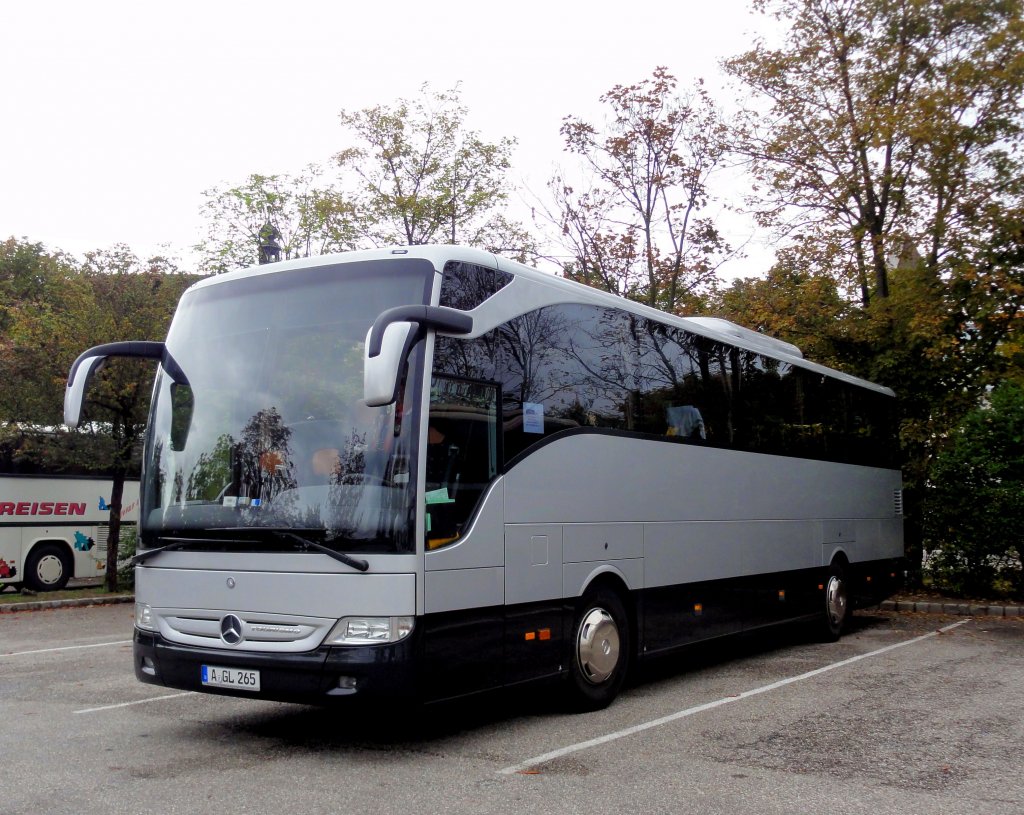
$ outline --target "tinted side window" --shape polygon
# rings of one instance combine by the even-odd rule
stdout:
[[[706,391],[706,382],[701,373],[701,353],[695,336],[654,321],[635,317],[631,321],[629,339],[632,357],[636,359],[635,380],[638,403],[636,429],[642,432],[689,441],[705,441],[708,437],[712,403]]]
[[[591,306],[569,305],[544,308],[513,320],[473,341],[439,337],[435,350],[435,369],[453,375],[494,381],[500,384],[505,463],[554,433],[584,427],[643,433],[671,440],[756,452],[891,467],[895,449],[890,419],[892,399],[821,374],[625,312]]]
[[[624,340],[629,328],[629,316],[614,310],[582,305],[563,305],[546,307],[514,319],[474,341],[438,336],[435,348],[435,370],[452,375],[493,380],[501,384],[504,457],[506,463],[546,437],[563,430],[584,427],[635,429],[635,404],[627,384],[632,367]]]
[[[467,263],[450,261],[444,267],[439,305],[464,310],[471,310],[482,303],[512,280],[513,276],[508,273]]]
[[[561,305],[541,309],[510,321],[496,332],[496,376],[503,385],[503,413],[506,462],[544,438],[560,431],[583,427],[632,429],[633,411],[627,381],[630,373],[623,340],[627,322],[625,315],[614,310],[582,305]]]

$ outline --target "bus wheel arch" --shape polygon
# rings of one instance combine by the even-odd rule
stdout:
[[[579,711],[591,711],[604,708],[612,702],[622,687],[631,661],[635,614],[629,608],[628,593],[624,582],[612,572],[592,580],[576,605],[569,641],[568,699],[572,708]]]
[[[63,589],[73,574],[74,568],[73,554],[65,542],[54,540],[41,540],[34,544],[25,559],[24,583],[30,588],[36,591],[53,591]]]

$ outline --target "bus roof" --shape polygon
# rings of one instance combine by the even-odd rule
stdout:
[[[891,389],[805,359],[797,346],[744,327],[721,318],[697,316],[681,317],[555,275],[480,249],[449,244],[429,244],[354,251],[265,264],[205,278],[192,285],[188,291],[239,279],[267,274],[274,274],[332,264],[379,260],[392,260],[403,257],[429,260],[440,273],[447,261],[458,261],[501,270],[559,293],[552,301],[587,303],[623,310],[681,328],[694,334],[766,356],[890,396],[895,396]]]

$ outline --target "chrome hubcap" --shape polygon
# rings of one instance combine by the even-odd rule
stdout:
[[[842,579],[834,575],[829,578],[826,591],[826,610],[830,623],[834,626],[838,626],[845,619],[847,603],[846,589]]]
[[[596,608],[589,611],[584,617],[579,628],[577,640],[577,657],[583,675],[591,684],[598,684],[608,679],[614,671],[619,661],[620,643],[618,628],[612,616],[604,609]]]

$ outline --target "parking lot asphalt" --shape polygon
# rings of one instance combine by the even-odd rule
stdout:
[[[334,812],[569,813],[920,813],[1024,813],[1024,620],[880,611],[856,614],[851,632],[834,645],[813,644],[795,627],[703,646],[644,668],[608,710],[580,716],[561,712],[548,689],[500,694],[410,712],[375,703],[342,712],[165,690],[136,682],[131,669],[131,605],[54,609],[0,616],[0,716],[4,813]]]

